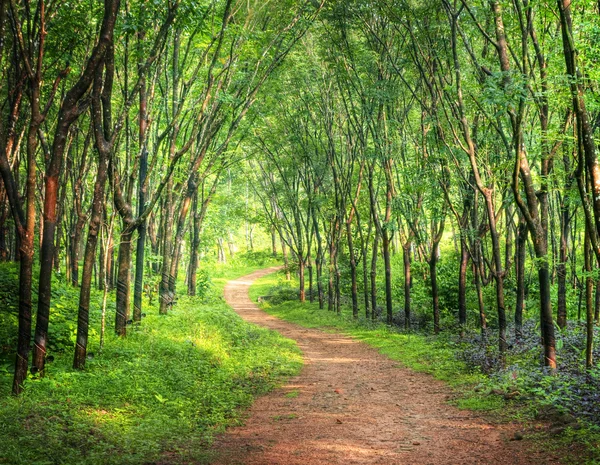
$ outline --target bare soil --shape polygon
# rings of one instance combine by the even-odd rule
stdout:
[[[268,315],[251,302],[248,296],[248,288],[254,280],[277,269],[273,268],[259,271],[228,283],[225,289],[225,299],[245,320],[277,331],[287,338],[295,339],[302,350],[305,364],[299,376],[289,379],[284,386],[258,399],[251,408],[245,426],[232,428],[216,440],[214,447],[216,465],[385,464],[435,465],[442,464],[537,464],[557,464],[564,463],[547,451],[535,451],[535,444],[527,439],[515,440],[515,435],[522,427],[517,424],[493,424],[473,412],[460,410],[448,404],[453,392],[443,383],[426,374],[415,372],[380,354],[374,349],[349,337],[303,328]]]

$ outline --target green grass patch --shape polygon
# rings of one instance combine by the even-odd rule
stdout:
[[[251,404],[255,396],[264,393],[280,383],[284,377],[298,373],[302,363],[301,355],[295,343],[271,331],[246,323],[221,300],[182,297],[168,316],[159,316],[156,307],[146,307],[147,316],[140,327],[132,328],[126,340],[113,337],[111,325],[103,353],[98,354],[98,341],[94,332],[90,348],[96,355],[88,361],[85,371],[72,370],[72,351],[54,352],[55,361],[49,365],[46,378],[28,378],[23,396],[16,398],[9,395],[0,396],[0,463],[21,464],[135,464],[152,463],[168,452],[169,463],[184,463],[202,459],[215,433],[241,421],[243,408]],[[0,375],[1,392],[8,393],[12,377],[8,372]],[[221,279],[233,278],[234,272],[228,269]],[[218,280],[214,292],[223,290]],[[114,310],[107,320],[113,322]]]

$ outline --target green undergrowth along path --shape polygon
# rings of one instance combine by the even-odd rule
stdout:
[[[522,371],[512,377],[509,383],[501,376],[487,374],[470,366],[460,357],[464,348],[458,336],[449,332],[434,336],[412,331],[404,331],[367,319],[363,316],[353,320],[351,309],[342,307],[340,314],[319,308],[318,303],[301,303],[297,300],[295,281],[286,281],[282,273],[273,273],[257,280],[250,289],[251,300],[256,301],[262,296],[260,305],[267,313],[308,328],[315,328],[335,333],[342,333],[366,343],[402,365],[420,372],[428,373],[445,382],[452,388],[454,394],[450,402],[459,408],[479,411],[495,421],[518,421],[528,426],[527,437],[541,443],[550,451],[554,450],[559,454],[577,448],[577,458],[566,453],[565,463],[582,463],[581,455],[586,464],[593,465],[600,464],[600,428],[596,425],[583,421],[573,427],[560,427],[560,415],[567,415],[564,411],[552,412],[551,404],[556,395],[552,386],[558,382],[555,377],[547,377],[548,389],[532,388],[529,393],[527,383],[520,379]],[[546,426],[541,427],[537,419],[553,424],[555,413],[559,420],[559,426],[551,429],[555,434],[548,438]],[[518,359],[508,361],[519,364]],[[520,386],[520,393],[513,386]],[[537,366],[531,370],[538,370]]]
[[[301,356],[295,344],[274,332],[246,323],[225,304],[222,297],[223,285],[227,280],[258,268],[254,265],[235,272],[231,266],[216,272],[208,293],[201,297],[181,297],[169,315],[160,317],[156,307],[145,307],[147,315],[140,327],[131,329],[126,339],[113,337],[110,324],[105,349],[98,354],[98,340],[94,330],[90,351],[95,353],[82,372],[71,369],[72,350],[55,351],[55,360],[49,366],[46,378],[28,378],[25,392],[18,399],[9,395],[11,378],[8,370],[0,376],[0,464],[134,464],[151,463],[167,456],[170,464],[183,463],[203,457],[214,434],[240,421],[243,407],[250,405],[254,397],[271,389],[286,376],[297,373],[301,366]],[[114,310],[107,320],[113,322]]]

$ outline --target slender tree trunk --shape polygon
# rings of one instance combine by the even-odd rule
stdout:
[[[565,328],[567,324],[567,270],[566,266],[569,260],[568,251],[570,224],[570,211],[567,202],[563,200],[561,203],[560,220],[559,261],[557,265],[558,294],[557,313],[557,325],[561,328]]]
[[[55,272],[60,272],[60,252],[62,249],[63,231],[64,227],[63,225],[65,214],[64,210],[67,189],[66,186],[66,181],[60,190],[59,208],[56,235],[56,241],[54,249],[53,265]],[[1,245],[0,247],[0,261],[1,259]]]
[[[336,274],[335,269],[335,249],[333,233],[334,229],[332,225],[331,231],[331,235],[329,239],[329,264],[328,287],[328,310],[332,312],[335,308],[335,283],[334,283]]]
[[[324,253],[322,243],[322,239],[319,227],[319,223],[317,217],[317,213],[313,208],[312,215],[313,229],[315,236],[317,246],[317,250],[315,263],[316,267],[317,290],[318,296],[319,308],[322,309],[324,308],[324,300],[323,277],[323,255]]]
[[[298,268],[299,284],[299,299],[301,303],[304,303],[306,299],[305,290],[305,263],[303,257],[302,251],[299,251],[298,264],[299,270]]]
[[[348,220],[346,223],[346,231],[348,246],[348,251],[350,262],[351,282],[351,286],[352,308],[353,318],[358,319],[358,296],[357,273],[357,267],[354,249],[352,234],[351,224]]]
[[[373,322],[377,317],[377,266],[379,239],[378,234],[375,232],[373,240],[370,275],[371,283],[371,305],[372,311],[371,315]]]
[[[474,280],[478,301],[479,317],[481,332],[484,339],[487,335],[487,323],[485,311],[485,306],[484,302],[480,276],[480,272],[478,263],[481,258],[480,250],[475,251],[476,257],[473,257],[473,270]],[[479,245],[476,246],[479,248]]]
[[[117,266],[117,280],[115,326],[115,331],[118,336],[125,337],[127,332],[126,326],[129,319],[130,305],[130,270],[132,242],[132,233],[125,233],[120,235],[120,242],[118,251]]]
[[[77,332],[73,368],[78,369],[83,369],[85,365],[88,340],[89,316],[90,295],[92,280],[92,269],[95,261],[96,249],[99,231],[102,226],[102,221],[104,206],[104,192],[107,175],[107,154],[101,154],[99,159],[97,175],[93,197],[92,210],[84,256],[82,279],[79,301]]]
[[[171,308],[176,290],[176,279],[183,240],[184,232],[185,234],[187,215],[189,210],[194,196],[197,190],[196,176],[192,176],[188,181],[188,186],[180,204],[179,211],[179,215],[176,227],[176,232],[172,248],[172,257],[170,263],[168,274],[168,285],[167,294],[169,298],[168,307]],[[162,302],[161,307],[162,310]]]
[[[197,189],[193,197],[192,208],[193,217],[191,246],[190,255],[190,259],[188,277],[188,296],[196,296],[197,273],[198,263],[198,250],[200,243],[200,228],[198,210],[198,193]]]
[[[467,272],[469,257],[469,253],[465,237],[461,232],[460,247],[460,253],[459,278],[458,288],[459,300],[459,305],[458,314],[459,324],[461,327],[461,333],[464,333],[464,328],[467,322],[466,286],[467,278]]]
[[[440,332],[440,317],[439,300],[439,296],[437,280],[437,246],[432,249],[431,256],[429,262],[432,296],[433,311],[434,321],[434,333],[437,334]]]
[[[83,215],[78,218],[73,231],[71,238],[71,248],[70,252],[71,268],[71,282],[74,287],[79,287],[79,256],[81,245],[81,240],[83,229],[85,225],[86,217]]]
[[[310,303],[314,303],[314,278],[313,263],[311,255],[310,256],[310,252],[307,258],[307,265],[309,277],[309,299]]]
[[[403,258],[404,280],[404,305],[405,325],[405,329],[410,329],[411,302],[411,264],[410,251],[412,244],[410,241],[403,244]]]
[[[490,227],[490,234],[492,242],[492,250],[495,269],[493,274],[496,284],[496,298],[498,319],[499,339],[499,352],[503,364],[507,346],[506,337],[506,317],[504,297],[504,271],[502,265],[502,260],[500,248],[499,237],[496,227],[495,215],[491,191],[486,191],[484,196],[486,202],[488,219]]]
[[[437,277],[437,265],[439,258],[439,244],[442,238],[445,224],[445,218],[442,218],[441,222],[436,228],[432,228],[432,237],[433,237],[430,257],[429,258],[429,262],[431,285],[433,310],[434,322],[434,333],[437,334],[440,332],[440,319],[439,296]]]
[[[585,295],[586,305],[586,349],[585,354],[586,364],[586,368],[589,369],[593,366],[593,347],[594,325],[593,289],[594,283],[592,272],[591,244],[589,227],[586,223],[585,233],[584,250],[584,257],[586,274],[585,285],[586,291]]]
[[[382,250],[384,262],[385,278],[386,306],[386,321],[388,325],[393,324],[393,311],[392,288],[392,284],[390,246],[390,239],[388,231],[384,230],[382,236]]]
[[[522,338],[523,313],[525,309],[525,265],[528,228],[524,218],[520,213],[519,216],[519,221],[517,233],[515,265],[516,271],[516,293],[515,316],[515,336],[517,340],[523,339]]]
[[[276,234],[276,230],[274,226],[272,226],[271,229],[271,241],[272,255],[273,257],[277,257],[277,247]]]
[[[167,314],[169,307],[172,303],[169,294],[169,280],[171,268],[172,252],[173,252],[171,240],[173,213],[173,204],[172,181],[169,181],[166,195],[163,210],[165,216],[163,226],[163,252],[161,274],[161,279],[159,287],[159,314]]]
[[[284,263],[284,267],[286,274],[286,280],[290,281],[291,279],[291,275],[290,271],[288,254],[287,247],[282,237],[281,240],[281,246]]]
[[[146,197],[147,192],[146,181],[148,166],[148,151],[146,145],[146,135],[148,122],[147,105],[147,95],[145,78],[141,76],[142,82],[140,86],[139,99],[139,136],[140,150],[138,184],[138,217],[141,217],[145,209]],[[138,228],[138,235],[136,249],[134,296],[133,322],[141,322],[144,269],[145,244],[147,232],[147,221],[143,220]],[[140,32],[141,39],[143,39],[143,32]]]

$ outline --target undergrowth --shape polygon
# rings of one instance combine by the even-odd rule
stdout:
[[[168,316],[159,316],[156,306],[145,306],[147,316],[139,327],[130,327],[128,338],[120,339],[112,335],[113,308],[108,316],[107,341],[101,354],[98,345],[98,305],[94,299],[89,360],[84,371],[73,370],[69,323],[62,330],[68,339],[53,349],[54,362],[49,364],[46,377],[30,377],[26,382],[24,394],[17,398],[9,395],[12,375],[7,362],[0,376],[0,463],[19,464],[140,464],[163,460],[168,454],[168,463],[186,463],[203,457],[215,433],[240,421],[243,407],[248,406],[256,395],[266,392],[281,381],[281,377],[297,373],[302,363],[297,345],[274,332],[245,323],[222,300],[222,290],[224,281],[258,268],[251,264],[235,270],[236,264],[210,269],[216,277],[210,279],[209,291],[200,297],[181,297]],[[77,293],[65,284],[57,282],[54,289],[63,296],[61,305],[71,317],[75,314]],[[10,291],[4,286],[0,291],[0,295]]]

